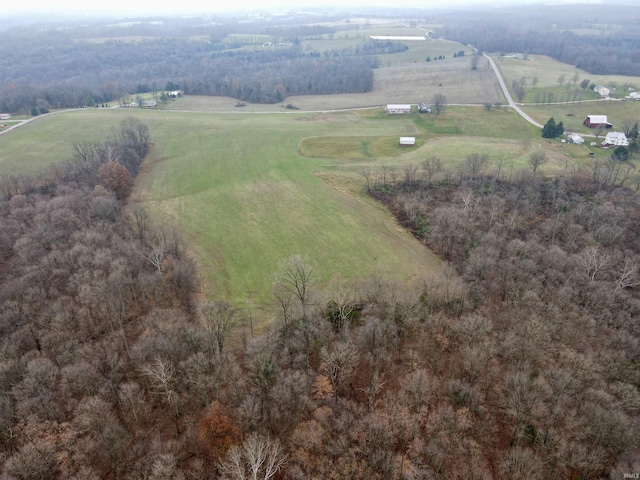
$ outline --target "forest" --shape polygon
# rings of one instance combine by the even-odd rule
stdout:
[[[640,16],[636,13],[638,8],[631,5],[547,5],[535,7],[527,6],[468,12],[461,12],[448,18],[442,32],[446,37],[470,44],[482,51],[546,55],[594,74],[612,74],[640,76]]]
[[[56,25],[37,28],[17,28],[0,31],[0,110],[12,113],[46,112],[51,109],[101,105],[116,100],[125,95],[162,91],[170,85],[186,94],[231,96],[240,100],[258,103],[278,103],[289,95],[368,92],[372,87],[373,71],[378,62],[374,54],[397,51],[399,47],[387,45],[379,48],[371,42],[359,51],[348,49],[324,52],[302,51],[299,38],[318,38],[323,34],[332,34],[336,30],[321,26],[260,23],[256,25],[243,25],[239,20],[187,22],[153,22],[148,19],[125,27],[94,25],[92,30],[78,25],[58,29]],[[278,45],[262,46],[262,41],[247,50],[242,40],[225,40],[229,34],[252,36],[254,43],[261,35],[278,41]],[[130,36],[141,36],[139,41],[131,41]]]
[[[363,187],[446,262],[442,276],[407,286],[375,273],[355,287],[346,284],[323,289],[316,281],[323,266],[294,252],[274,271],[271,309],[275,319],[266,333],[252,332],[253,319],[229,302],[201,297],[197,271],[177,233],[154,224],[146,213],[127,201],[135,177],[152,141],[145,125],[130,117],[104,142],[74,144],[69,159],[34,177],[4,176],[0,184],[0,479],[17,479],[404,479],[618,478],[639,470],[637,427],[640,414],[640,236],[640,205],[621,161],[596,164],[592,171],[574,170],[550,179],[527,172],[515,175],[493,168],[487,155],[471,154],[456,171],[444,171],[435,156],[396,172],[385,170],[368,172]]]

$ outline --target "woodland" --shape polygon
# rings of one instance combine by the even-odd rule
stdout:
[[[357,286],[322,290],[315,281],[323,266],[295,253],[283,259],[273,278],[272,311],[276,320],[266,332],[253,334],[245,314],[229,302],[202,299],[196,269],[176,232],[154,225],[142,209],[126,204],[131,186],[152,140],[145,125],[130,117],[103,143],[76,143],[68,160],[35,177],[3,177],[0,187],[0,473],[2,479],[407,479],[619,478],[640,468],[637,428],[640,412],[640,297],[639,201],[620,162],[599,163],[590,172],[576,170],[554,178],[490,171],[486,155],[470,155],[456,171],[443,171],[437,157],[393,173],[388,170],[368,172],[365,188],[450,267],[440,277],[407,287],[377,273]]]
[[[226,96],[254,103],[277,103],[292,95],[369,92],[373,85],[373,70],[378,67],[381,55],[407,49],[402,43],[364,40],[360,47],[319,51],[303,49],[301,41],[337,37],[343,30],[355,28],[344,22],[351,12],[338,12],[331,15],[316,13],[260,18],[199,16],[188,18],[103,19],[90,22],[47,22],[15,25],[9,20],[0,37],[0,112],[33,114],[45,113],[51,109],[102,106],[128,95],[180,90],[187,94]],[[388,9],[384,11],[361,13],[370,18],[396,19],[414,25],[421,21],[440,25],[434,28],[434,35],[470,44],[482,51],[547,55],[593,74],[616,74],[640,76],[639,21],[632,7],[604,5],[575,6],[547,5],[509,8],[485,7],[481,10],[460,9],[436,11]]]
[[[637,5],[587,5],[571,4],[562,5],[526,6],[478,10],[471,12],[459,12],[447,20],[442,32],[446,37],[470,44],[482,51],[545,55],[593,74],[612,74],[640,76],[640,18],[637,14]]]

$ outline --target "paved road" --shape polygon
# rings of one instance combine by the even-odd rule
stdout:
[[[510,107],[512,108],[528,122],[533,125],[539,128],[544,127],[529,116],[516,104],[511,96],[509,91],[493,59],[483,52],[483,56],[488,59],[489,62],[495,73],[504,94],[508,102]]]

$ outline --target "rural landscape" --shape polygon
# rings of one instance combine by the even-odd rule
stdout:
[[[623,479],[640,477],[640,149],[640,5],[569,4],[498,7],[307,9],[161,17],[5,17],[0,27],[0,404],[0,480],[83,479],[318,479],[418,480],[437,479]]]

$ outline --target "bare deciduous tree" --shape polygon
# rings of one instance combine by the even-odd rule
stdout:
[[[279,440],[253,433],[243,442],[242,446],[235,446],[231,448],[222,467],[223,474],[225,479],[242,480],[269,480],[275,476],[286,462],[286,456],[280,444]]]
[[[206,332],[209,344],[210,353],[221,358],[227,336],[231,328],[235,323],[235,318],[236,310],[229,304],[225,302],[210,302],[203,304],[200,308],[199,322]]]
[[[171,361],[156,357],[152,363],[143,364],[140,368],[140,372],[150,380],[153,386],[152,393],[164,396],[167,402],[173,410],[174,415],[176,418],[180,416],[179,401],[178,395],[173,386],[173,378],[175,371]]]
[[[427,182],[430,186],[433,176],[437,173],[441,171],[443,167],[442,162],[438,157],[431,155],[424,160],[421,165],[424,171],[426,176]]]
[[[303,316],[306,316],[306,308],[309,300],[310,288],[315,283],[315,275],[316,265],[305,256],[295,254],[279,262],[279,269],[274,282],[274,289],[288,292],[297,298],[300,304]]]
[[[528,159],[528,163],[533,172],[535,177],[538,168],[543,165],[547,162],[547,157],[544,152],[540,150],[535,151],[531,152]]]
[[[332,383],[335,399],[339,399],[339,390],[346,382],[357,360],[357,350],[350,340],[336,342],[329,348],[323,347],[321,351],[321,357],[326,367],[328,376]]]
[[[447,100],[446,96],[441,93],[437,93],[433,96],[432,101],[433,106],[436,114],[440,114],[443,110],[447,101]]]

